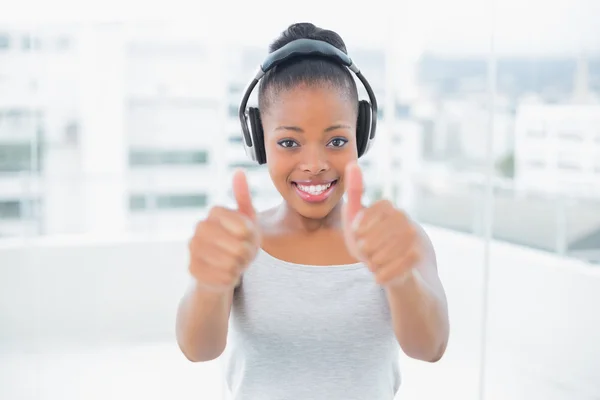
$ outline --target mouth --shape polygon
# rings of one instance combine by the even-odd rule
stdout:
[[[317,184],[313,183],[308,183],[292,182],[292,186],[293,186],[297,194],[305,201],[312,203],[317,203],[322,202],[328,199],[333,192],[337,184],[338,179],[330,181]]]

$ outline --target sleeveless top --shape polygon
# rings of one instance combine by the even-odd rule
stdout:
[[[399,365],[400,349],[394,334],[389,307],[383,288],[376,283],[371,272],[362,263],[330,266],[301,265],[277,259],[261,249],[254,261],[245,272],[240,285],[235,291],[229,322],[228,340],[224,354],[226,381],[233,400],[392,400],[400,387],[400,374]]]

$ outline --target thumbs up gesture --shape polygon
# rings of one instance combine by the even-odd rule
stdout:
[[[345,240],[350,253],[356,258],[364,262],[373,273],[378,284],[387,287],[398,285],[408,277],[421,258],[417,231],[408,218],[403,212],[397,209],[388,200],[381,200],[368,207],[364,208],[361,203],[361,199],[363,192],[363,180],[360,168],[357,164],[353,163],[347,166],[345,173],[345,180],[347,200],[342,214]]]
[[[253,205],[246,177],[243,171],[239,170],[234,174],[233,183],[233,189],[238,208],[233,210],[218,206],[212,207],[206,219],[198,223],[194,234],[189,243],[190,260],[189,271],[201,287],[214,291],[225,291],[234,288],[238,283],[242,273],[254,259],[260,246],[260,237]]]

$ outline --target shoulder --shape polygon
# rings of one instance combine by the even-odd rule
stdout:
[[[432,243],[424,227],[413,219],[410,219],[410,223],[413,227],[415,231],[420,238],[425,241],[430,245]]]
[[[435,255],[433,244],[429,236],[423,226],[417,222],[413,220],[411,220],[411,222],[417,234],[417,235],[420,239],[423,246],[426,247],[427,251],[431,252]]]

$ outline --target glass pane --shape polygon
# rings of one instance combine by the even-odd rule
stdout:
[[[494,128],[510,145],[496,164],[493,205],[489,210],[493,223],[490,253],[489,298],[485,383],[486,398],[530,399],[535,397],[552,400],[591,399],[600,397],[600,385],[597,378],[600,358],[600,315],[597,309],[600,278],[598,266],[600,250],[600,176],[595,169],[596,160],[600,160],[600,148],[596,140],[600,120],[600,41],[600,29],[597,23],[600,7],[592,0],[545,2],[541,13],[537,2],[528,3],[523,9],[498,9],[495,36],[495,52],[497,60],[494,89],[496,103],[510,106],[502,118],[510,123],[510,129],[502,133],[498,118]]]
[[[492,137],[490,121],[492,107],[490,93],[489,43],[492,32],[487,2],[471,2],[405,1],[400,11],[393,13],[393,39],[387,54],[390,71],[386,76],[385,90],[381,97],[386,111],[395,110],[394,114],[385,112],[378,145],[384,158],[378,162],[382,172],[391,178],[384,181],[383,192],[425,228],[435,247],[439,272],[447,293],[450,314],[451,336],[446,354],[440,363],[428,365],[407,358],[403,360],[405,371],[401,399],[433,399],[446,398],[479,399],[485,285],[485,186],[488,179],[487,160],[502,154],[501,146],[490,156],[488,144]]]

